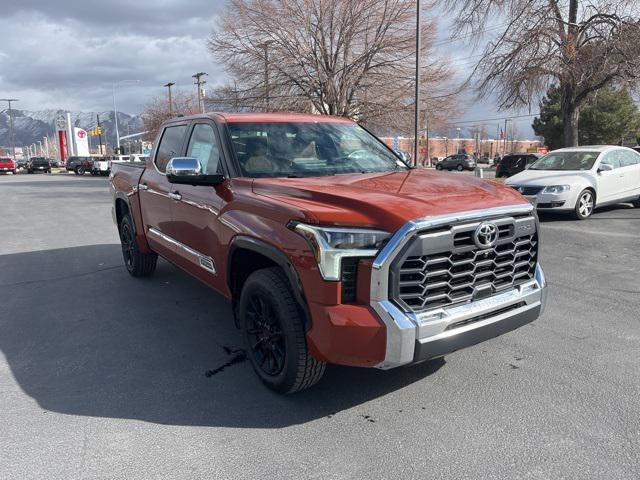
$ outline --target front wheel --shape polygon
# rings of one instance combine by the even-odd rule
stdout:
[[[78,175],[84,175],[85,171],[83,167],[78,167],[75,169],[75,173]]]
[[[578,197],[574,211],[574,215],[576,219],[580,220],[584,220],[588,218],[592,215],[595,205],[595,197],[593,191],[589,189],[584,189]]]
[[[440,171],[444,169],[443,168],[442,165],[437,164],[435,168]]]
[[[119,229],[120,233],[121,246],[125,265],[129,274],[135,277],[143,277],[151,275],[155,270],[157,263],[157,254],[153,253],[145,254],[140,252],[135,237],[133,222],[129,214],[125,214],[121,220]]]
[[[457,171],[462,172],[464,169],[463,165],[459,164],[458,166],[457,164]]]
[[[295,300],[288,280],[280,268],[269,268],[256,271],[249,276],[244,285],[240,296],[239,309],[240,324],[243,331],[248,357],[256,373],[267,387],[279,393],[293,393],[310,387],[319,381],[324,372],[326,364],[317,360],[309,354],[306,342],[303,316]]]
[[[640,195],[637,199],[632,202],[633,206],[637,208],[640,208]]]

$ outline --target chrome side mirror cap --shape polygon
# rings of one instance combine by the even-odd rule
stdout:
[[[175,184],[199,185],[208,186],[213,186],[221,184],[225,181],[225,177],[220,174],[208,174],[204,173],[201,163],[195,158],[189,157],[174,157],[168,163],[166,169],[166,175],[169,182]]]
[[[190,177],[197,176],[202,174],[202,167],[200,163],[196,158],[188,157],[174,157],[168,162],[166,169],[167,176],[178,177]]]

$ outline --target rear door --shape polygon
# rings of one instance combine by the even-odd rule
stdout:
[[[154,155],[149,161],[140,181],[139,189],[142,214],[147,239],[152,249],[164,256],[175,260],[175,234],[172,230],[172,212],[171,185],[167,180],[165,173],[166,167],[171,158],[182,156],[188,125],[184,124],[172,124],[165,127],[162,133]]]
[[[219,291],[224,290],[225,279],[218,276],[219,266],[224,259],[221,244],[222,226],[219,220],[219,214],[232,196],[228,181],[215,187],[209,186],[173,185],[171,190],[173,198],[172,203],[173,226],[172,231],[177,241],[176,254],[179,258],[178,264]],[[191,129],[187,143],[186,156],[198,159],[204,172],[208,174],[221,174],[230,177],[224,164],[219,134],[215,122],[205,119],[195,121]]]

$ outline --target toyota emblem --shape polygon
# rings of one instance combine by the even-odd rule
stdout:
[[[484,249],[494,247],[498,239],[498,227],[493,223],[488,222],[484,222],[478,226],[474,234],[474,242],[477,247]]]

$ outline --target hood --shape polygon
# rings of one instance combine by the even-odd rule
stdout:
[[[512,185],[524,185],[541,186],[573,184],[579,183],[581,184],[590,179],[591,175],[590,171],[562,171],[540,170],[525,170],[507,179],[505,184]]]
[[[445,173],[416,169],[405,172],[393,172],[370,174],[339,175],[326,177],[298,178],[256,179],[253,184],[254,193],[291,205],[303,211],[307,218],[301,220],[320,224],[342,226],[357,226],[379,228],[389,231],[395,231],[408,221],[417,218],[495,207],[527,203],[525,199],[514,190],[496,183],[457,173]]]

